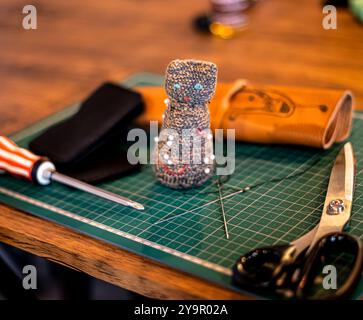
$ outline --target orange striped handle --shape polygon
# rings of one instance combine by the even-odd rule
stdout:
[[[51,179],[51,172],[55,171],[55,168],[53,164],[39,156],[35,155],[29,151],[18,146],[11,140],[4,136],[0,136],[0,170],[3,170],[14,176],[22,177],[28,180],[44,185],[49,184]]]
[[[33,168],[36,163],[42,158],[33,154],[29,151],[25,149],[19,147],[12,141],[8,138],[4,136],[0,136],[0,169],[6,171],[12,175],[19,176],[25,178],[29,180],[33,180],[32,175]]]

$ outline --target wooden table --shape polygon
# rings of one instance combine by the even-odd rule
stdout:
[[[104,80],[118,80],[135,72],[144,71],[163,73],[168,62],[175,58],[196,58],[210,60],[219,64],[219,80],[228,81],[240,77],[248,78],[253,82],[340,88],[349,88],[355,93],[358,107],[363,105],[363,26],[358,24],[348,11],[338,10],[338,30],[324,30],[321,24],[323,16],[319,1],[305,0],[298,1],[278,0],[262,1],[249,14],[250,23],[248,29],[238,37],[227,41],[195,33],[191,26],[192,18],[207,8],[207,1],[186,0],[169,2],[162,0],[147,1],[91,0],[86,2],[76,1],[35,1],[38,12],[38,29],[27,31],[22,28],[22,10],[25,1],[15,0],[3,0],[0,5],[0,116],[1,132],[7,134],[20,129],[82,98]],[[147,296],[161,298],[247,298],[240,295],[185,274],[57,225],[4,206],[0,206],[0,241],[7,243],[35,254],[80,270],[96,277]]]

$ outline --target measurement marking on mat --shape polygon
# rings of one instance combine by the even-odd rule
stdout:
[[[53,206],[15,192],[2,187],[0,187],[0,192],[6,195],[31,204],[54,212],[72,219],[82,222],[125,238],[151,247],[158,250],[168,253],[188,261],[229,276],[231,276],[232,273],[230,269],[201,259],[184,253],[164,246],[139,237],[108,226],[87,218],[78,215]]]

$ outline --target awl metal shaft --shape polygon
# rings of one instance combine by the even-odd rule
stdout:
[[[110,192],[88,184],[81,181],[55,171],[51,173],[51,180],[81,190],[114,202],[118,203],[122,205],[129,206],[139,210],[144,210],[144,206],[138,203],[127,198]]]

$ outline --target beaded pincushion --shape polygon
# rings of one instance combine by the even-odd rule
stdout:
[[[191,60],[173,60],[166,69],[165,87],[168,98],[166,102],[166,110],[163,117],[163,122],[154,153],[155,173],[158,180],[166,186],[177,189],[194,187],[202,184],[212,175],[214,166],[213,141],[213,136],[210,129],[210,118],[208,104],[215,92],[217,77],[217,66],[210,62]]]

